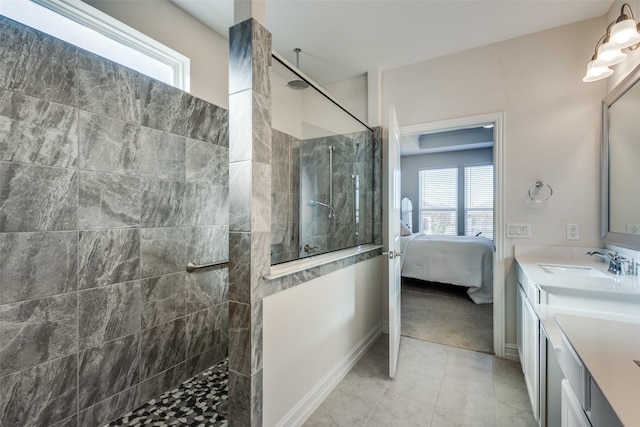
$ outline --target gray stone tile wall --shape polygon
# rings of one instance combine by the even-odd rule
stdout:
[[[225,358],[229,339],[228,268],[224,266],[188,275],[184,269],[188,260],[198,264],[228,260],[229,222],[228,112],[181,91],[21,25],[0,16],[0,426],[95,426],[104,424]]]
[[[299,258],[374,242],[374,141],[369,130],[356,133],[301,140],[300,183],[300,219]],[[311,206],[308,202],[312,200],[330,204],[330,180],[333,187],[333,204],[336,214],[335,218],[329,218],[329,210],[321,206]],[[329,169],[329,147],[333,147],[333,174]],[[315,248],[310,253],[303,250],[305,244]],[[359,184],[358,200],[356,200],[356,176]],[[356,222],[356,201],[358,204],[358,219]]]
[[[298,235],[299,223],[298,217],[299,207],[300,179],[299,175],[300,165],[300,140],[286,133],[273,129],[272,138],[272,175],[271,208],[272,212],[271,221],[271,265],[298,259],[299,247]]]

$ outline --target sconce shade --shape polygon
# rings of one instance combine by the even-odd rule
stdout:
[[[609,42],[604,45],[606,50],[620,50],[634,45],[640,43],[640,35],[638,32],[635,21],[631,19],[625,19],[616,23],[611,29]]]
[[[605,49],[605,44],[598,47],[596,60],[595,61],[595,65],[599,67],[608,67],[619,63],[623,61],[627,58],[627,55],[619,50],[609,50]]]
[[[587,68],[587,72],[585,76],[582,80],[585,82],[591,82],[603,79],[613,74],[613,70],[612,70],[606,66],[601,66],[596,63],[596,60],[593,60],[588,63]]]

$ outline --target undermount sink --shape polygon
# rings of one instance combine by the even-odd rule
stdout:
[[[567,265],[547,264],[537,264],[547,273],[565,276],[592,277],[599,278],[609,278],[609,275],[601,271],[588,266]]]

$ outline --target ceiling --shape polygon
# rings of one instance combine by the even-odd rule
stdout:
[[[362,75],[370,70],[391,68],[406,65],[604,15],[608,12],[613,0],[465,0],[266,0],[266,26],[273,34],[273,49],[295,64],[294,48],[301,47],[300,69],[319,84],[324,85]],[[224,37],[228,37],[228,28],[233,25],[233,0],[170,0]]]

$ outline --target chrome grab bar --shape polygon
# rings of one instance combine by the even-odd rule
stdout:
[[[230,261],[226,260],[228,261],[221,261],[207,264],[197,265],[192,262],[187,263],[186,267],[186,271],[187,273],[191,273],[197,270],[216,266],[226,264]]]

